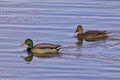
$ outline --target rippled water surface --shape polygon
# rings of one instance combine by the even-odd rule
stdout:
[[[120,80],[120,0],[0,0],[0,80]],[[27,56],[27,52],[25,51],[26,47],[21,47],[20,44],[27,38],[31,38],[34,42],[34,44],[45,42],[50,43],[59,44],[63,46],[60,51],[61,55],[53,56],[47,58],[43,57],[38,57],[34,56],[31,62],[27,62],[22,59],[21,56]],[[76,45],[77,41],[78,42],[76,37],[74,37],[74,33],[77,25],[81,24],[84,27],[84,31],[91,30],[107,30],[110,34],[107,39],[93,42],[82,41],[84,42],[80,46]]]

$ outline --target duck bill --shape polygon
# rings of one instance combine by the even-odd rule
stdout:
[[[21,56],[20,57],[24,59],[27,57]]]
[[[21,45],[21,46],[25,46],[26,44],[24,41]]]

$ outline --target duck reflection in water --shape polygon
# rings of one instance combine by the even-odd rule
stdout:
[[[48,53],[42,54],[34,53],[27,51],[28,55],[29,56],[21,56],[21,58],[22,58],[27,62],[29,62],[33,60],[33,57],[44,58],[49,58],[56,57],[61,55],[61,53],[55,53],[57,54],[53,53],[53,54]]]
[[[105,39],[109,36],[108,35],[107,31],[91,30],[84,32],[83,31],[83,27],[80,25],[78,25],[76,31],[75,30],[75,35],[78,39],[78,42],[76,44],[79,46],[83,44],[83,40],[88,41],[97,41],[103,39]]]
[[[28,53],[28,56],[21,56],[21,58],[22,58],[27,62],[29,62],[33,60],[33,54],[32,53]]]
[[[83,44],[83,36],[78,36],[77,39],[76,45],[78,46],[82,46]]]

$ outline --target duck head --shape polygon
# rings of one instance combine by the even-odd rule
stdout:
[[[27,39],[20,45],[23,46],[28,45],[29,48],[32,48],[33,46],[33,41],[32,40],[28,38],[29,39]]]
[[[83,34],[83,27],[80,25],[78,25],[76,30],[75,33],[77,36],[79,34]]]

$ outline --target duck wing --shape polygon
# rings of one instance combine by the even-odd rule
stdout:
[[[99,31],[95,30],[91,30],[84,33],[86,35],[92,34],[95,35],[103,34],[107,34],[107,31]]]
[[[102,36],[100,37],[105,36],[107,36],[107,31],[98,31],[90,30],[92,31],[88,31],[83,34],[85,35],[88,36],[86,35],[93,36]]]
[[[91,30],[93,31],[88,31],[84,33],[84,38],[87,40],[93,40],[100,39],[108,37],[108,35],[106,31],[97,31]]]
[[[34,48],[43,49],[49,48],[50,49],[58,49],[59,50],[61,46],[62,45],[58,45],[47,43],[42,43],[35,45]]]

